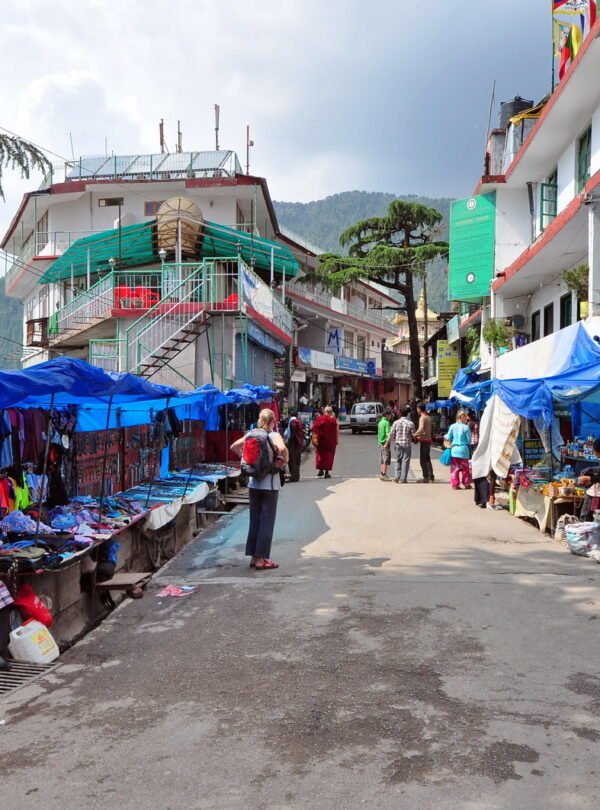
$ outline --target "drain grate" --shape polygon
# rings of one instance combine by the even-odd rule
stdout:
[[[53,663],[47,664],[37,664],[12,661],[9,662],[10,668],[7,670],[0,670],[0,698],[37,678],[53,669],[57,665]]]

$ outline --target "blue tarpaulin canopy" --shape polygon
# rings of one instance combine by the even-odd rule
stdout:
[[[0,371],[0,408],[15,407],[49,407],[52,396],[56,406],[85,403],[94,398],[106,402],[112,398],[114,403],[118,401],[125,403],[153,398],[162,399],[176,394],[178,390],[165,386],[155,385],[142,378],[129,373],[106,372],[81,360],[68,357],[60,357],[20,370]]]

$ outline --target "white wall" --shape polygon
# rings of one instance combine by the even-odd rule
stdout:
[[[575,168],[576,152],[575,141],[572,141],[560,158],[558,164],[558,177],[557,214],[565,209],[573,199],[575,195]]]
[[[527,189],[521,190],[498,189],[496,196],[496,234],[495,261],[496,273],[504,270],[511,265],[532,241],[531,218]]]

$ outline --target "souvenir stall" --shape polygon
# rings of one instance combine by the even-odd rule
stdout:
[[[600,437],[600,347],[581,324],[576,324],[562,340],[560,350],[549,354],[549,365],[538,360],[536,367],[542,376],[523,378],[500,378],[479,386],[463,387],[458,396],[466,405],[484,390],[489,398],[481,421],[479,446],[472,461],[474,478],[487,475],[491,469],[499,477],[510,480],[509,507],[513,515],[529,518],[536,522],[541,531],[555,532],[557,524],[565,522],[564,514],[572,521],[578,518],[589,487],[579,485],[578,479],[582,469],[600,462],[592,453],[593,440]],[[565,440],[562,433],[567,426],[571,437]],[[565,425],[564,414],[570,414],[569,424]]]
[[[26,588],[50,607],[58,640],[67,644],[106,612],[115,571],[152,571],[180,548],[197,530],[196,506],[205,502],[221,480],[240,475],[238,469],[204,463],[204,424],[213,418],[225,396],[212,387],[181,395],[174,389],[155,385],[129,374],[108,374],[82,361],[60,358],[23,371],[0,373],[0,579],[14,599]],[[121,573],[121,588],[127,578]]]

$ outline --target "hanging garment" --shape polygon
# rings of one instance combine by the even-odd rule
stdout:
[[[7,411],[2,411],[0,418],[0,468],[9,468],[13,463],[12,436],[12,428],[9,415]]]

